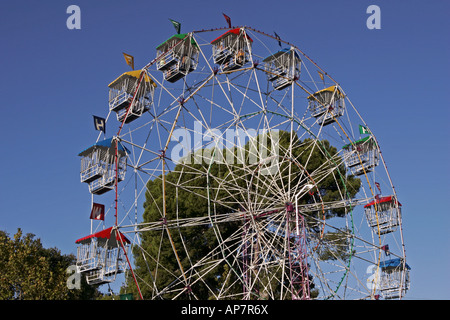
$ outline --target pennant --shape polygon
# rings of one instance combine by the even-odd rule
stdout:
[[[228,24],[228,27],[231,28],[231,18],[223,13],[223,15]]]
[[[323,82],[324,80],[324,74],[319,71],[317,71],[319,75],[319,77],[320,77]]]
[[[360,134],[371,134],[371,133],[365,126],[359,125],[359,130]]]
[[[93,117],[94,119],[94,124],[95,130],[99,131],[103,131],[104,134],[106,134],[106,120],[104,118],[98,117],[94,115]]]
[[[381,247],[381,249],[385,252],[385,256],[389,256],[390,254],[389,245],[387,244]]]
[[[282,47],[281,40],[280,42],[281,39],[279,35],[275,32],[274,33],[274,34],[276,38],[278,41],[279,46]]]
[[[105,207],[103,204],[93,203],[92,210],[91,209],[90,219],[95,220],[104,220],[105,214]]]
[[[377,188],[378,189],[380,194],[381,194],[381,188],[379,183],[377,182],[375,182],[375,184]]]
[[[180,32],[181,30],[181,23],[178,22],[171,19],[169,19],[172,23],[177,33],[178,34],[182,33]]]
[[[134,71],[134,57],[128,54],[124,53],[123,54],[126,62]]]

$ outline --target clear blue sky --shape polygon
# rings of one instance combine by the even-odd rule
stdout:
[[[403,208],[403,222],[407,261],[411,268],[411,286],[407,299],[450,299],[450,244],[449,191],[450,55],[450,2],[438,0],[390,0],[244,1],[98,1],[28,1],[0,1],[0,51],[1,135],[2,155],[0,159],[0,228],[13,235],[19,227],[26,233],[34,233],[46,247],[57,247],[64,253],[76,253],[75,240],[89,232],[90,196],[86,187],[79,182],[79,152],[95,140],[98,132],[93,130],[92,115],[107,115],[107,84],[127,68],[122,55],[123,51],[134,54],[136,67],[141,67],[154,58],[156,46],[174,33],[168,17],[179,21],[183,32],[227,25],[221,12],[230,16],[234,25],[246,25],[270,33],[276,32],[284,39],[295,44],[311,57],[340,83],[380,142],[383,154]],[[375,4],[381,8],[381,30],[370,30],[366,28],[367,6]],[[71,3],[81,7],[81,30],[68,30],[66,9]]]

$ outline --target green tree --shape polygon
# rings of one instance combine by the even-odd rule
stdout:
[[[62,255],[60,251],[56,248],[44,248],[41,243],[40,239],[35,239],[35,235],[29,233],[24,236],[20,227],[12,239],[7,232],[0,231],[0,299],[5,300],[55,300],[78,299],[92,299],[99,295],[97,288],[90,287],[82,280],[80,290],[69,290],[67,286],[67,280],[69,275],[66,271],[69,266],[75,264],[75,257],[72,255]]]
[[[146,283],[153,283],[153,278],[157,288],[165,287],[176,277],[183,277],[179,263],[185,270],[190,265],[190,261],[196,261],[200,259],[213,249],[217,244],[213,229],[208,224],[197,226],[168,230],[149,231],[141,234],[142,244],[148,254],[153,257],[159,257],[158,263],[152,259],[145,259],[140,253],[140,248],[133,247],[136,269],[136,273],[140,274]],[[172,172],[168,173],[165,178],[166,210],[166,219],[168,220],[204,217],[208,215],[208,204],[205,186],[207,177],[193,172],[204,168],[199,164],[191,165],[192,173],[182,172],[180,165]],[[144,217],[144,221],[156,221],[161,220],[161,209],[163,205],[163,197],[162,184],[160,179],[148,182],[147,188]],[[219,286],[219,279],[214,275],[224,273],[223,265],[212,272],[200,282],[190,289],[195,290],[197,298],[208,299],[208,290],[206,286],[213,288]],[[225,237],[237,227],[233,223],[220,226],[220,231]],[[220,165],[213,165],[210,171],[211,175],[218,176],[221,169]],[[149,287],[143,287],[142,294],[146,297],[150,297]],[[175,188],[176,183],[189,185],[189,189]],[[229,208],[222,207],[215,211],[226,213]],[[170,298],[173,294],[165,294],[164,298]],[[137,297],[137,293],[131,285],[133,293]],[[196,192],[192,192],[192,188],[198,188]],[[129,283],[133,283],[133,279],[129,279]],[[184,247],[189,250],[179,250]],[[211,183],[217,185],[217,181]],[[181,298],[187,298],[186,294]],[[181,176],[183,182],[179,181]]]
[[[268,207],[273,206],[273,200],[278,196],[277,192],[285,188],[289,180],[291,185],[301,184],[310,174],[318,180],[314,194],[308,194],[302,198],[300,204],[308,204],[317,202],[319,192],[322,202],[331,202],[354,197],[360,187],[360,180],[352,176],[345,176],[345,166],[340,163],[336,148],[325,140],[317,142],[310,139],[301,140],[293,133],[279,131],[280,161],[278,181],[273,182],[273,177],[261,175],[259,179],[268,179],[272,181],[263,181],[256,179],[254,175],[255,169],[243,164],[230,166],[218,161],[208,164],[194,163],[195,155],[191,155],[191,165],[179,164],[165,176],[165,184],[162,183],[162,176],[148,182],[144,212],[144,222],[154,222],[160,220],[162,225],[166,222],[162,218],[163,202],[163,186],[165,190],[166,221],[202,217],[207,217],[211,208],[208,204],[210,198],[214,206],[214,212],[219,214],[239,211],[239,203],[245,203],[250,195],[258,198],[252,199],[263,206],[266,200]],[[182,278],[181,268],[185,270],[192,265],[191,261],[196,261],[212,251],[217,245],[217,232],[224,240],[242,225],[237,222],[219,224],[213,228],[208,224],[184,227],[143,232],[141,236],[141,246],[152,259],[145,258],[140,249],[134,246],[135,270],[142,280],[152,287],[163,288],[170,285],[176,277]],[[238,275],[230,269],[231,260],[229,266],[225,263],[218,266],[190,288],[198,299],[211,299],[211,292],[223,286],[230,287],[229,292],[241,292],[242,286],[237,279]],[[320,257],[325,260],[339,258],[345,260],[348,253],[348,239],[331,233],[323,235],[323,240],[329,243],[339,241],[339,246],[321,250]],[[310,213],[312,219],[305,219],[310,232],[321,233],[317,219],[345,216],[346,208],[338,207]],[[272,183],[279,184],[271,191],[258,191],[258,186],[266,186]],[[151,298],[152,290],[144,285],[141,289],[144,298]],[[232,150],[222,150],[225,159],[228,151],[237,157],[237,149]],[[172,298],[176,293],[159,293],[166,298]],[[126,292],[132,292],[137,296],[136,289],[130,285]],[[235,244],[227,243],[228,247],[239,246],[239,239]],[[251,147],[247,142],[245,148],[247,156]],[[272,147],[269,138],[267,147],[269,152]],[[206,154],[213,155],[214,150],[207,150]],[[189,297],[187,293],[179,298]],[[130,277],[128,283],[134,283]],[[268,275],[267,279],[275,279]],[[282,272],[278,269],[272,272]],[[334,173],[328,174],[331,169]]]

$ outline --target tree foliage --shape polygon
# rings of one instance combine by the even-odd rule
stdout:
[[[305,183],[299,180],[313,175],[318,181],[312,194],[306,194],[301,200],[300,204],[310,204],[318,201],[318,194],[324,203],[353,198],[360,188],[360,180],[352,176],[345,176],[345,169],[337,154],[337,150],[327,141],[301,140],[296,136],[282,130],[279,135],[280,157],[279,171],[283,173],[277,177],[263,176],[259,179],[270,179],[270,182],[256,180],[254,176],[255,169],[248,170],[248,166],[238,165],[229,166],[219,161],[209,164],[195,163],[193,154],[189,165],[179,164],[165,176],[165,184],[162,183],[162,176],[148,182],[147,187],[146,200],[144,204],[144,222],[160,221],[164,225],[163,212],[163,187],[165,194],[165,216],[167,220],[207,217],[211,209],[208,199],[213,200],[215,213],[224,214],[240,210],[239,204],[249,201],[248,197],[259,197],[258,185],[266,186],[272,183],[279,184],[271,191],[265,190],[261,199],[252,198],[264,207],[264,201],[268,201],[268,207],[273,206],[278,194],[289,182],[293,185]],[[133,251],[135,259],[136,272],[143,281],[157,288],[165,288],[177,277],[182,280],[181,269],[185,270],[192,265],[191,261],[197,261],[212,251],[218,245],[217,233],[225,240],[242,225],[236,222],[232,222],[212,227],[207,224],[168,230],[147,231],[141,234],[141,246],[152,259],[146,259],[139,248],[134,247]],[[229,287],[229,293],[242,291],[242,285],[236,280],[237,275],[231,271],[231,261],[216,267],[191,288],[197,299],[212,299],[211,292],[223,286]],[[319,258],[326,260],[339,258],[345,261],[348,248],[347,238],[331,233],[322,237],[325,243],[339,242],[339,246],[323,247]],[[311,219],[305,218],[310,233],[320,233],[316,219],[339,217],[345,216],[346,208],[339,207],[310,213]],[[146,286],[141,288],[144,298],[152,298],[152,290]],[[236,157],[237,150],[222,150],[225,159],[229,151]],[[281,206],[288,199],[279,198]],[[206,154],[213,155],[214,150],[207,150]],[[127,292],[133,292],[135,289],[131,285]],[[272,147],[269,140],[268,144],[269,154]],[[247,154],[250,148],[248,143],[245,147]],[[167,299],[174,296],[161,294]],[[233,243],[228,243],[228,247],[233,247]],[[187,294],[178,298],[187,298]],[[293,161],[300,165],[292,165]],[[288,153],[289,146],[293,146]]]
[[[5,300],[55,300],[78,299],[91,299],[98,295],[97,289],[88,286],[82,281],[81,290],[69,290],[67,286],[68,273],[66,271],[69,266],[75,264],[75,257],[72,255],[62,255],[60,251],[56,248],[44,248],[39,238],[35,240],[35,235],[30,233],[23,235],[22,229],[18,229],[17,233],[11,238],[5,231],[0,231],[0,299]]]

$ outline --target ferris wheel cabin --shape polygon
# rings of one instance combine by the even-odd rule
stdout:
[[[285,48],[266,58],[262,61],[265,63],[265,70],[268,76],[268,79],[276,90],[281,90],[285,88],[291,84],[291,83],[299,78],[300,74],[301,61],[299,56],[293,48],[289,49]]]
[[[329,124],[333,122],[335,118],[337,118],[343,115],[345,107],[345,101],[343,93],[339,90],[338,86],[332,86],[318,91],[308,97],[308,109],[313,117],[317,119],[319,124],[324,126]]]
[[[118,121],[128,123],[140,117],[145,112],[148,110],[153,100],[153,97],[156,86],[155,82],[151,79],[145,71],[140,70],[137,70],[124,73],[108,85],[109,89],[109,106],[110,110],[116,112]]]
[[[81,170],[80,172],[81,182],[89,184],[89,191],[93,194],[102,194],[113,189],[116,176],[115,165],[115,148],[116,140],[112,138],[108,138],[93,145],[80,153],[81,159]],[[123,180],[125,176],[127,160],[127,149],[120,143],[118,143],[118,180],[119,182]]]
[[[222,71],[229,71],[241,68],[249,61],[250,55],[251,45],[253,41],[245,32],[244,29],[236,28],[228,31],[212,41],[211,43],[213,47],[213,55],[214,63],[221,66]]]
[[[369,226],[376,232],[382,234],[386,234],[392,232],[394,232],[399,224],[399,219],[401,215],[401,205],[394,196],[388,196],[384,197],[378,197],[373,201],[364,206],[365,215]]]
[[[344,153],[344,157],[345,163],[347,167],[353,175],[361,175],[370,172],[375,167],[379,164],[379,151],[376,143],[372,136],[368,136],[356,141],[352,144],[348,144],[343,147]]]
[[[397,258],[381,262],[380,267],[381,271],[379,288],[382,296],[386,299],[395,299],[403,297],[406,293],[410,286],[410,266],[401,259]]]
[[[130,242],[123,234],[113,227],[101,231],[76,240],[76,244],[78,244],[77,253],[77,263],[76,261],[77,272],[84,274],[88,284],[102,284],[112,282],[117,274],[124,272],[126,265],[125,255],[122,249],[127,250]]]
[[[165,80],[173,83],[182,78],[189,73],[195,70],[198,64],[199,50],[197,43],[190,34],[176,34],[161,44],[156,48],[157,52],[157,57],[160,57],[156,64],[157,70],[163,71],[164,77]]]

